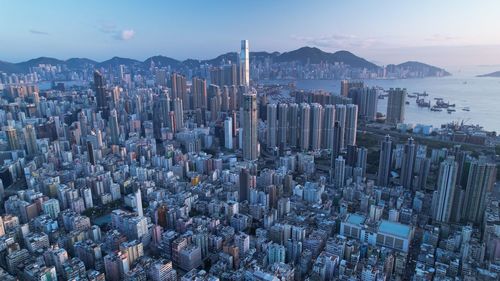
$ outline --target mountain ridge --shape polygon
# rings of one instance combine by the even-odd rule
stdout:
[[[148,58],[143,61],[130,58],[116,56],[104,61],[99,62],[88,58],[71,58],[64,60],[48,57],[40,57],[21,62],[15,63],[0,60],[0,71],[8,73],[27,73],[31,67],[35,67],[41,64],[64,65],[71,69],[80,69],[92,65],[97,68],[105,68],[114,67],[122,64],[139,66],[145,69],[149,68],[152,62],[157,66],[168,67],[175,69],[198,67],[203,64],[220,65],[224,62],[238,62],[238,52],[229,52],[210,59],[190,59],[180,60],[163,55],[156,55]],[[367,69],[372,71],[381,70],[383,67],[373,63],[346,50],[342,50],[331,53],[327,52],[315,47],[304,46],[298,49],[282,53],[278,52],[268,52],[264,51],[250,52],[250,60],[261,60],[267,58],[279,63],[288,63],[293,62],[317,64],[322,62],[329,63],[341,63],[349,66],[353,68],[363,69]],[[414,61],[409,61],[399,64],[392,64],[385,66],[391,69],[398,67],[406,69],[411,71],[417,69],[433,74],[451,75],[442,68]]]

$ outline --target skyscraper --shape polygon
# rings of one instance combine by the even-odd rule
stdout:
[[[104,78],[102,74],[97,70],[94,73],[94,84],[96,95],[97,108],[97,112],[101,111],[104,119],[107,119],[108,115],[108,106],[106,96],[106,91],[104,83]]]
[[[18,138],[17,131],[16,129],[10,126],[7,126],[3,128],[7,136],[7,140],[9,145],[9,149],[12,150],[16,150],[21,149],[20,143]]]
[[[298,104],[294,103],[290,103],[292,104],[289,104],[288,112],[289,128],[289,138],[288,143],[290,147],[296,148],[298,145],[298,136],[299,130],[298,132],[299,124],[299,108]]]
[[[276,147],[277,143],[277,112],[277,105],[275,104],[268,104],[267,107],[267,136],[266,134],[267,140],[267,147],[270,148]]]
[[[278,145],[283,148],[287,146],[288,136],[288,104],[284,103],[280,103],[278,106]]]
[[[434,220],[445,223],[450,222],[454,198],[456,187],[457,163],[455,161],[454,157],[449,157],[441,163],[439,173],[437,185],[437,189],[434,193],[435,198],[433,198],[433,216]]]
[[[392,141],[389,135],[386,135],[381,145],[380,151],[379,162],[378,173],[377,184],[380,186],[388,186],[392,159]]]
[[[171,76],[171,95],[172,99],[180,98],[183,102],[183,104],[184,110],[188,110],[191,108],[190,105],[190,98],[188,94],[187,93],[187,86],[186,79],[184,76],[177,73],[173,73]]]
[[[142,199],[141,192],[140,188],[136,188],[138,189],[134,192],[134,196],[136,203],[135,201],[135,206],[136,210],[135,210],[138,216],[142,217],[143,215]]]
[[[406,89],[395,88],[390,88],[389,93],[387,109],[387,113],[386,122],[390,124],[396,124],[404,122],[405,108],[406,94]]]
[[[310,128],[311,132],[311,136],[310,140],[311,144],[311,149],[313,150],[317,150],[321,149],[323,122],[324,109],[321,105],[317,103],[313,103],[312,105],[311,103],[311,112],[310,116],[311,120],[311,124]]]
[[[414,142],[413,138],[410,137],[404,147],[400,177],[400,184],[405,188],[409,189],[412,187],[413,175],[414,166],[416,153],[416,146]]]
[[[324,112],[323,132],[322,136],[323,140],[322,143],[322,147],[326,149],[333,150],[334,140],[334,136],[335,114],[335,109],[334,105],[329,104],[324,106]]]
[[[231,117],[227,117],[225,121],[224,119],[224,147],[228,149],[233,149],[233,131],[232,124],[233,126],[233,121]]]
[[[346,105],[341,104],[337,104],[336,107],[336,114],[335,119],[339,124],[338,128],[338,132],[339,136],[334,138],[340,142],[339,144],[340,150],[344,150],[346,148],[345,139],[346,120],[346,116],[347,112]]]
[[[27,151],[28,155],[32,156],[36,154],[37,154],[38,150],[36,135],[35,129],[33,125],[31,124],[27,124],[24,129],[24,133]]]
[[[345,133],[345,145],[356,145],[357,126],[358,110],[358,106],[353,104],[347,104],[346,107],[346,112]]]
[[[184,128],[183,111],[183,104],[181,99],[178,98],[174,100],[173,107],[175,108],[173,108],[175,119],[174,117],[175,127],[175,132],[179,132],[180,130]]]
[[[192,82],[191,90],[193,99],[193,109],[202,108],[206,109],[207,107],[207,93],[206,80],[197,77],[193,77]]]
[[[119,125],[118,121],[117,112],[114,108],[112,111],[111,109],[110,116],[108,121],[109,125],[110,133],[111,144],[116,145],[120,144],[119,143],[119,136],[120,134],[119,129]]]
[[[338,156],[335,160],[334,171],[334,183],[336,187],[342,187],[344,186],[345,178],[345,160],[342,156]]]
[[[488,163],[485,158],[481,157],[479,160],[473,160],[470,164],[465,194],[462,216],[465,220],[478,224],[482,222],[485,209],[486,209],[487,193],[491,192],[496,178],[496,165],[493,163]]]
[[[247,40],[243,40],[241,41],[240,62],[240,70],[241,84],[247,87],[249,87],[250,79],[250,72],[249,67],[250,69],[249,62],[249,41]]]
[[[243,158],[246,160],[256,160],[258,156],[257,124],[257,97],[255,93],[248,93],[243,95],[242,119],[243,129],[242,137],[243,143]]]
[[[299,146],[301,151],[307,151],[309,148],[310,142],[309,144],[310,136],[310,108],[309,104],[303,102],[300,106],[300,117],[299,138]]]

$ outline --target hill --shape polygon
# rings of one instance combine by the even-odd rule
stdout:
[[[27,73],[31,67],[37,66],[41,64],[62,65],[66,65],[69,69],[76,70],[90,67],[99,68],[114,68],[120,65],[133,66],[140,69],[147,70],[153,62],[155,66],[164,67],[169,67],[174,70],[189,69],[197,68],[204,64],[213,65],[220,65],[228,62],[237,63],[239,59],[238,53],[234,52],[229,52],[210,59],[201,60],[197,59],[188,59],[181,61],[167,56],[159,55],[150,57],[143,61],[121,57],[114,57],[101,63],[87,58],[71,58],[65,61],[54,58],[45,57],[41,57],[18,63],[13,63],[0,61],[0,72],[13,73]],[[342,64],[355,69],[366,69],[372,71],[378,71],[382,69],[381,67],[348,51],[343,50],[332,53],[327,52],[315,47],[303,47],[296,50],[282,53],[276,52],[268,52],[262,51],[249,53],[251,61],[261,61],[268,59],[277,63],[288,63],[295,62],[303,64],[336,63]],[[451,74],[441,68],[414,61],[410,61],[400,64],[392,64],[387,66],[388,72],[401,73],[409,77],[445,76]]]
[[[500,77],[500,71],[496,71],[496,72],[489,73],[487,74],[477,75],[477,77]]]

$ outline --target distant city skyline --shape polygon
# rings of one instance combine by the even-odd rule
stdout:
[[[444,67],[463,65],[500,65],[500,39],[494,27],[500,26],[500,18],[496,15],[500,8],[500,1],[421,1],[417,2],[371,1],[344,2],[320,1],[309,2],[303,1],[219,1],[215,2],[201,1],[175,2],[151,1],[146,4],[138,1],[93,1],[77,2],[55,1],[2,1],[0,5],[5,13],[0,22],[4,28],[0,49],[1,61],[18,62],[41,56],[46,56],[64,59],[72,57],[85,57],[100,61],[116,56],[128,57],[141,60],[159,54],[181,60],[189,58],[208,59],[223,53],[239,50],[238,40],[247,39],[251,42],[251,51],[290,51],[303,46],[317,47],[328,52],[347,50],[380,65],[415,60]]]

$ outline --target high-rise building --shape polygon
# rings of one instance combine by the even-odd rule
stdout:
[[[392,141],[390,136],[387,134],[381,144],[379,160],[379,163],[377,179],[377,184],[380,186],[388,186],[392,160]]]
[[[364,87],[364,83],[361,81],[356,81],[342,80],[341,83],[341,96],[346,97],[350,96],[349,95],[349,92],[353,89],[359,88],[363,88]]]
[[[24,134],[26,145],[28,155],[32,156],[38,153],[38,149],[37,142],[36,134],[34,126],[31,124],[27,124],[24,129]]]
[[[44,213],[50,215],[51,218],[56,219],[57,219],[58,216],[60,212],[59,200],[52,198],[48,200],[44,202],[43,201],[42,208]]]
[[[413,138],[410,137],[407,142],[404,146],[402,162],[400,177],[400,184],[405,188],[409,189],[412,187],[414,166],[416,154],[416,146],[414,142]]]
[[[366,87],[362,87],[360,88],[354,88],[350,89],[348,95],[352,100],[352,102],[358,106],[358,115],[362,120],[373,121],[376,119],[377,108],[378,100],[377,89],[373,87],[372,88]]]
[[[206,80],[197,77],[193,77],[192,82],[191,91],[193,99],[193,109],[203,108],[206,109],[207,107],[207,91]]]
[[[306,151],[309,149],[310,143],[310,124],[311,126],[310,117],[310,105],[306,103],[301,103],[300,106],[300,123],[298,135],[299,135],[299,147],[301,151]]]
[[[357,127],[358,110],[358,106],[353,104],[347,104],[346,107],[346,112],[345,133],[345,145],[356,145]]]
[[[288,112],[288,116],[289,124],[288,122],[289,130],[289,138],[288,142],[289,146],[294,148],[298,147],[299,125],[299,108],[298,104],[294,103],[290,103],[292,104],[289,104]]]
[[[386,123],[393,124],[403,123],[404,121],[405,110],[406,94],[407,94],[406,89],[396,88],[390,88],[389,93],[387,109]]]
[[[104,265],[105,269],[106,279],[112,281],[116,281],[123,280],[125,275],[129,270],[129,263],[128,259],[127,254],[123,253],[112,253],[104,256]]]
[[[251,176],[249,172],[246,168],[242,168],[240,171],[239,176],[239,203],[248,199],[249,190],[250,186]]]
[[[225,121],[224,122],[224,147],[227,149],[233,149],[233,130],[232,125],[233,127],[233,121],[231,117],[227,117]]]
[[[275,104],[268,104],[267,107],[267,133],[266,137],[267,141],[267,147],[269,148],[273,148],[277,146],[277,131],[278,127],[277,112],[277,105]]]
[[[250,82],[250,78],[249,51],[249,41],[247,40],[243,40],[241,41],[240,62],[240,70],[241,84],[247,87],[249,87]]]
[[[334,183],[336,187],[343,187],[345,182],[345,159],[341,156],[337,156],[339,157],[335,159],[334,172]]]
[[[317,150],[321,149],[321,145],[323,128],[324,107],[317,103],[313,103],[312,105],[311,103],[311,112],[310,116],[311,122],[310,130],[311,132],[310,145],[312,150]]]
[[[161,259],[154,262],[149,268],[148,276],[150,280],[155,281],[176,281],[177,279],[177,274],[176,270],[172,268],[172,262],[165,259]]]
[[[339,121],[335,121],[333,131],[333,139],[332,158],[332,167],[334,163],[335,162],[333,162],[336,157],[341,154],[342,150],[343,138],[343,128]]]
[[[119,130],[119,126],[117,112],[114,108],[110,112],[110,116],[108,121],[109,125],[110,133],[111,144],[116,145],[120,144],[119,143],[119,137],[120,133]]]
[[[105,87],[104,78],[102,74],[97,70],[94,73],[94,85],[96,94],[97,112],[101,111],[104,119],[107,119],[108,115],[108,110],[109,110],[107,102],[106,91]]]
[[[174,120],[175,124],[174,123],[175,128],[175,132],[178,132],[184,128],[184,117],[183,107],[183,103],[181,99],[178,98],[173,101]]]
[[[463,219],[476,224],[482,223],[487,203],[487,194],[492,191],[496,177],[496,165],[493,163],[489,163],[485,158],[481,157],[480,159],[474,160],[470,163],[463,207],[462,215]]]
[[[183,102],[183,107],[184,110],[188,110],[191,108],[190,105],[190,98],[187,92],[187,84],[186,79],[184,76],[177,73],[172,73],[170,82],[171,84],[171,96],[174,101],[176,98],[180,98]]]
[[[135,202],[135,206],[136,210],[135,210],[138,216],[142,217],[143,215],[142,198],[141,194],[141,190],[138,188],[134,193]]]
[[[326,149],[333,150],[334,142],[334,136],[335,114],[335,107],[336,106],[329,104],[324,106],[324,112],[323,133],[322,136],[323,140],[322,143],[322,147]]]
[[[96,161],[95,156],[93,143],[91,141],[87,141],[87,145],[88,161],[93,165],[97,164],[96,163]]]
[[[243,158],[246,160],[256,160],[258,157],[258,151],[257,128],[257,95],[254,93],[248,93],[243,95],[242,119],[243,129],[242,135],[243,153]]]
[[[2,129],[5,131],[7,137],[7,141],[9,145],[9,149],[12,150],[17,150],[21,149],[21,146],[18,138],[17,131],[16,129],[10,126],[7,126]]]
[[[345,135],[347,112],[346,105],[342,104],[337,104],[335,110],[336,114],[335,119],[339,124],[338,129],[339,136],[337,137],[336,135],[335,139],[341,142],[339,144],[340,150],[344,150],[346,148],[345,139]]]
[[[280,103],[278,106],[278,145],[282,148],[286,147],[287,146],[288,136],[288,104],[284,103]]]
[[[437,185],[437,191],[435,191],[434,196],[437,198],[433,198],[433,217],[435,221],[448,223],[450,221],[452,210],[456,187],[457,164],[455,161],[454,157],[451,156],[441,163],[439,173]]]
[[[170,102],[169,93],[166,91],[162,91],[158,97],[154,99],[153,108],[153,126],[155,138],[160,139],[161,137],[161,129],[169,127],[173,131],[172,125],[170,121],[169,114],[171,110],[170,106]]]

